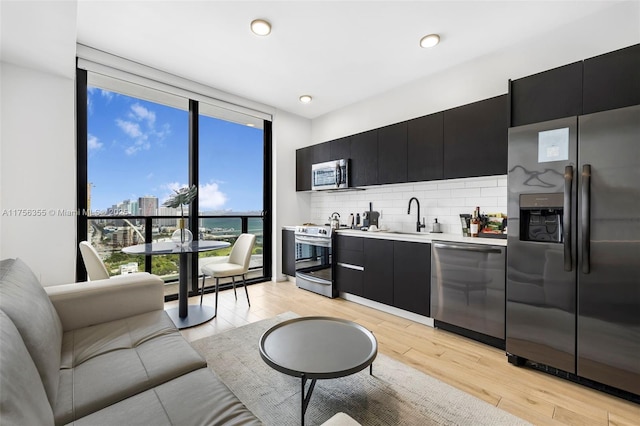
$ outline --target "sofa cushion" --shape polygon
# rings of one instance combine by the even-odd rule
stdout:
[[[182,375],[206,366],[206,361],[187,343],[163,309],[123,319],[69,331],[64,333],[60,371],[60,386],[54,412],[57,424],[67,423]]]
[[[158,386],[87,416],[79,419],[72,424],[78,426],[127,425],[150,425],[159,426],[179,425],[183,426],[196,425],[258,425],[262,424],[219,379],[216,375],[206,368],[202,368]]]
[[[4,312],[0,311],[0,362],[0,381],[1,385],[0,398],[0,421],[6,425],[54,425],[53,413],[38,371],[24,344],[20,335],[14,324]]]
[[[0,262],[0,309],[4,311],[18,330],[42,380],[50,405],[54,407],[59,381],[59,372],[62,338],[62,328],[60,320],[49,298],[37,278],[25,263],[19,259],[5,259]]]

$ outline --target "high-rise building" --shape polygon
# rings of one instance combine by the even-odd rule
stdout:
[[[139,215],[144,216],[153,216],[157,214],[158,208],[158,204],[159,202],[157,197],[153,196],[145,196],[143,197],[139,197],[138,202],[138,211]]]
[[[160,219],[159,218],[157,222],[159,226],[169,226],[173,227],[177,226],[178,219],[180,215],[180,211],[178,209],[169,207],[160,207],[158,210],[158,216],[174,216],[177,218],[168,219],[166,218]]]

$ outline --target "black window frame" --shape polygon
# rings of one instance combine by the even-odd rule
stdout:
[[[86,281],[87,275],[78,245],[80,241],[86,240],[88,232],[88,223],[91,219],[88,215],[88,110],[87,103],[88,71],[76,66],[76,161],[77,195],[76,201],[78,211],[84,213],[76,215],[76,282]],[[272,122],[268,120],[263,120],[263,208],[261,216],[263,221],[263,258],[262,277],[247,279],[247,284],[270,281],[272,276],[272,194]],[[189,98],[189,139],[188,143],[189,157],[189,185],[199,185],[199,101]],[[199,292],[198,275],[198,255],[190,255],[191,259],[189,263],[189,296],[195,295]],[[200,218],[213,216],[199,216],[198,198],[196,197],[189,210],[189,227],[196,239],[198,235],[198,224]],[[246,233],[248,229],[248,218],[254,216],[240,216],[242,221],[242,232]],[[151,272],[152,265],[151,256],[147,256],[145,267],[146,272]],[[177,299],[177,294],[165,295],[165,301]],[[151,241],[150,225],[147,229],[146,241]],[[162,216],[153,216],[152,219],[162,218]]]

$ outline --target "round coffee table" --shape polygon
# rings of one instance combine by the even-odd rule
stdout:
[[[262,359],[271,367],[285,374],[301,378],[302,389],[301,398],[301,424],[304,425],[304,416],[317,379],[337,378],[350,375],[369,367],[372,375],[372,364],[377,354],[377,340],[371,332],[359,324],[343,319],[327,317],[301,317],[282,322],[267,330],[260,338],[259,346]],[[308,390],[306,390],[306,381],[312,379]]]

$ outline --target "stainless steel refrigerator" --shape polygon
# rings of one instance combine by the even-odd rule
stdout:
[[[506,301],[506,349],[511,363],[521,364],[527,360],[640,395],[640,105],[620,109],[517,127],[509,129],[508,184],[508,236]]]

